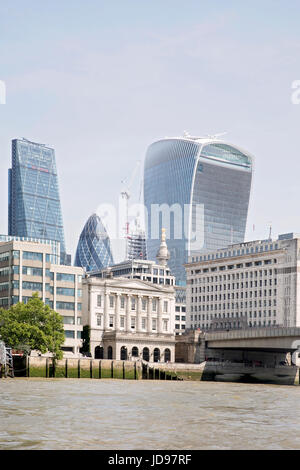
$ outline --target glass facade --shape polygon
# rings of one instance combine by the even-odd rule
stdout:
[[[75,260],[75,265],[83,268],[88,272],[100,270],[114,264],[109,238],[105,228],[102,223],[100,218],[95,214],[93,214],[86,223],[80,236],[77,248]]]
[[[191,138],[162,139],[152,144],[147,151],[144,170],[144,199],[147,212],[147,245],[148,259],[155,260],[160,243],[161,227],[167,228],[167,242],[171,257],[168,264],[179,286],[187,283],[184,265],[191,254],[221,248],[233,243],[239,243],[244,241],[252,176],[252,157],[237,148],[222,142],[211,139]]]
[[[34,143],[24,139],[22,140],[16,139],[12,141],[12,167],[9,171],[9,200],[8,207],[9,211],[8,222],[8,226],[9,235],[13,235],[21,237],[30,237],[41,239],[54,240],[60,242],[61,259],[61,263],[65,264],[68,258],[66,254],[64,232],[59,192],[58,180],[54,150],[42,144]]]

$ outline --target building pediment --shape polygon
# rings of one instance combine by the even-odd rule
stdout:
[[[124,278],[118,277],[120,278],[115,278],[110,280],[106,280],[106,285],[110,287],[114,287],[124,289],[137,290],[141,290],[151,292],[163,292],[161,291],[173,292],[174,288],[172,286],[160,285],[156,285],[152,283],[138,279],[132,279]]]
[[[118,277],[116,278],[106,279],[94,278],[90,278],[86,281],[93,289],[93,285],[96,288],[101,286],[105,288],[111,289],[124,290],[129,290],[134,291],[134,290],[147,292],[151,293],[160,293],[164,292],[170,294],[174,294],[175,290],[174,286],[155,284],[145,281],[139,279],[135,279]]]

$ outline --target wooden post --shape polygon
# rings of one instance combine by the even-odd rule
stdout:
[[[50,377],[49,376],[49,359],[47,356],[46,361],[46,378]]]
[[[111,378],[114,378],[113,363],[113,359],[111,362]]]
[[[68,360],[66,357],[65,362],[65,378],[68,378]]]
[[[92,358],[90,361],[90,377],[92,380],[93,376],[93,369]]]
[[[101,360],[99,360],[99,379],[101,379],[102,375],[101,364]]]
[[[136,361],[134,361],[134,379],[137,380],[137,372]]]
[[[80,378],[80,359],[78,359],[78,378]]]
[[[53,357],[52,364],[53,376],[55,379],[56,373],[55,360]]]
[[[125,376],[125,362],[124,360],[122,365],[123,373],[123,379],[127,378]]]

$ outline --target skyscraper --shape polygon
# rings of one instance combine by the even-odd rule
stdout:
[[[159,236],[162,227],[166,227],[170,257],[169,266],[179,285],[185,285],[186,276],[183,264],[187,262],[188,256],[193,253],[221,248],[233,243],[239,243],[244,241],[252,177],[252,157],[245,151],[212,137],[204,138],[186,135],[183,137],[162,139],[149,146],[145,159],[144,174],[144,200],[147,213],[147,249],[148,259],[154,260],[160,243]]]
[[[87,221],[81,233],[78,244],[75,259],[75,265],[83,268],[88,272],[100,270],[114,264],[113,258],[110,245],[110,240],[106,230],[99,216],[92,214]]]
[[[66,254],[65,241],[57,173],[54,150],[42,144],[31,142],[24,138],[12,140],[12,167],[9,171],[8,220],[8,234],[12,235],[59,241],[61,252],[61,264],[69,264],[69,258]]]

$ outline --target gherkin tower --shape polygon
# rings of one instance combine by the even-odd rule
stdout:
[[[74,266],[82,267],[88,272],[97,271],[107,267],[110,265],[114,264],[114,262],[110,244],[110,240],[106,230],[99,216],[92,214],[87,221],[81,233],[77,248]]]

